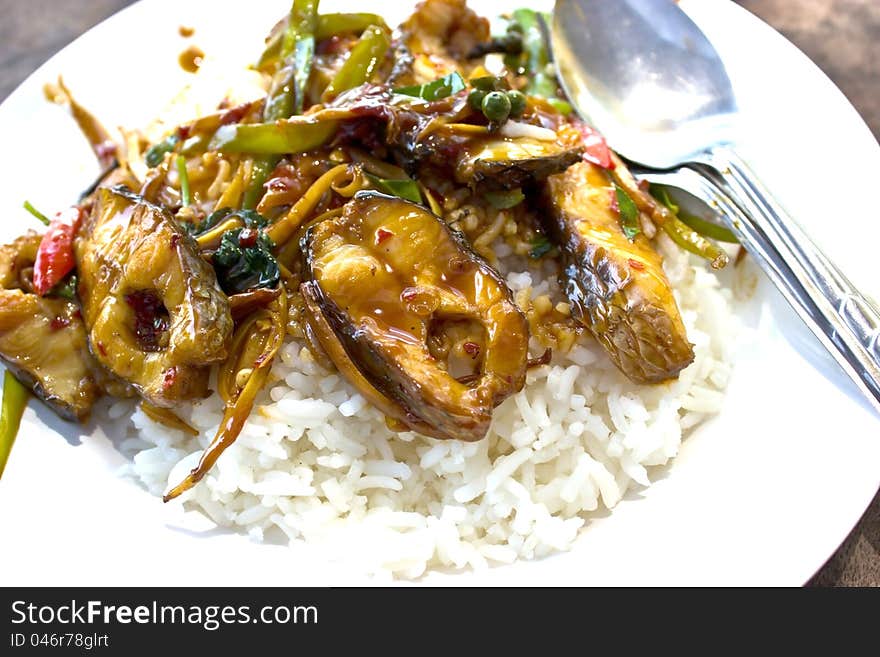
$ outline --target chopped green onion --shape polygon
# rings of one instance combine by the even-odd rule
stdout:
[[[0,409],[0,476],[1,478],[19,429],[21,418],[29,397],[28,389],[16,379],[9,370],[5,371],[2,398],[2,409]]]
[[[626,237],[631,241],[641,232],[639,221],[639,212],[635,203],[626,192],[625,190],[615,183],[616,198],[618,207],[621,226]]]
[[[188,207],[191,203],[190,187],[186,165],[186,158],[181,154],[176,157],[176,166],[179,178],[180,189],[182,204]]]
[[[50,224],[50,220],[43,214],[36,209],[30,202],[26,200],[23,205],[24,209],[26,210],[44,224],[48,226]]]
[[[163,160],[166,154],[172,151],[180,140],[179,135],[175,133],[170,135],[160,142],[152,146],[146,153],[144,158],[147,165],[151,168],[158,166]]]
[[[405,179],[395,180],[379,178],[367,173],[363,173],[364,177],[368,180],[380,191],[420,204],[423,202],[421,191],[417,183],[410,179]]]
[[[457,93],[466,88],[466,84],[461,75],[456,71],[444,77],[422,85],[415,85],[394,89],[394,93],[420,98],[427,101],[432,101],[441,99]]]
[[[487,192],[483,195],[493,208],[501,210],[514,207],[519,204],[524,200],[525,196],[520,188],[510,190],[491,192]]]

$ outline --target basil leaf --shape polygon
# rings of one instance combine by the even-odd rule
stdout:
[[[511,190],[492,192],[487,192],[483,195],[493,208],[501,210],[515,207],[523,201],[525,197],[520,188],[516,188]]]
[[[245,209],[233,211],[233,208],[225,207],[219,209],[212,213],[200,223],[196,224],[185,224],[185,229],[193,235],[200,235],[215,227],[228,218],[239,217],[247,228],[263,228],[268,225],[268,220],[263,216],[254,210],[249,209]]]
[[[459,92],[465,88],[466,84],[461,75],[456,71],[444,77],[422,85],[416,85],[393,89],[394,93],[420,98],[424,100],[431,101],[442,99]]]
[[[240,238],[243,230],[256,230],[238,228],[224,233],[219,247],[213,256],[212,262],[222,289],[229,295],[256,288],[275,288],[280,278],[279,266],[271,251],[274,245],[271,239],[261,231],[250,246],[243,246]]]
[[[615,183],[615,187],[620,223],[626,237],[632,242],[636,236],[641,232],[639,221],[639,212],[637,207],[634,202],[626,192],[619,186]]]
[[[417,183],[410,179],[401,179],[397,180],[389,179],[382,179],[366,173],[364,175],[378,190],[406,200],[421,204],[423,201],[421,191]]]

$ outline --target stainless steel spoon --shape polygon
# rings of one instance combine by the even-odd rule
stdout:
[[[552,47],[559,80],[579,113],[603,133],[611,146],[623,157],[647,168],[668,170],[665,181],[718,204],[727,223],[801,317],[880,413],[880,310],[858,292],[842,272],[819,249],[758,180],[734,150],[737,106],[732,86],[718,53],[692,20],[671,0],[556,0],[551,31]]]

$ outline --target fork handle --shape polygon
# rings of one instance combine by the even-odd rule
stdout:
[[[764,246],[769,248],[778,256],[777,273],[785,280],[788,269],[795,279],[783,281],[790,289],[786,297],[798,313],[870,401],[875,409],[880,413],[880,312],[874,304],[859,292],[843,273],[818,247],[772,196],[746,164],[730,147],[721,146],[709,151],[700,163],[689,165],[700,173],[715,187],[721,198],[722,205],[735,204],[726,208],[739,222],[746,221],[766,242]]]

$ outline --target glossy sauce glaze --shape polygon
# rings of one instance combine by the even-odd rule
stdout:
[[[442,221],[420,206],[380,194],[365,194],[350,201],[341,217],[313,226],[304,240],[305,268],[307,272],[304,294],[313,297],[312,316],[316,306],[362,377],[399,407],[398,419],[430,435],[475,440],[484,437],[494,406],[523,386],[527,356],[528,328],[499,276],[467,249]],[[477,344],[479,377],[465,384],[450,373],[448,365],[432,354],[427,343],[432,332],[446,320],[473,320],[482,327],[482,344]]]
[[[548,179],[544,192],[545,212],[541,215],[545,228],[562,253],[564,270],[563,284],[572,306],[575,317],[587,326],[622,371],[634,381],[646,383],[660,382],[674,377],[693,360],[694,354],[670,286],[662,267],[662,259],[642,232],[630,240],[623,232],[616,203],[616,190],[607,173],[597,166],[584,162]]]

